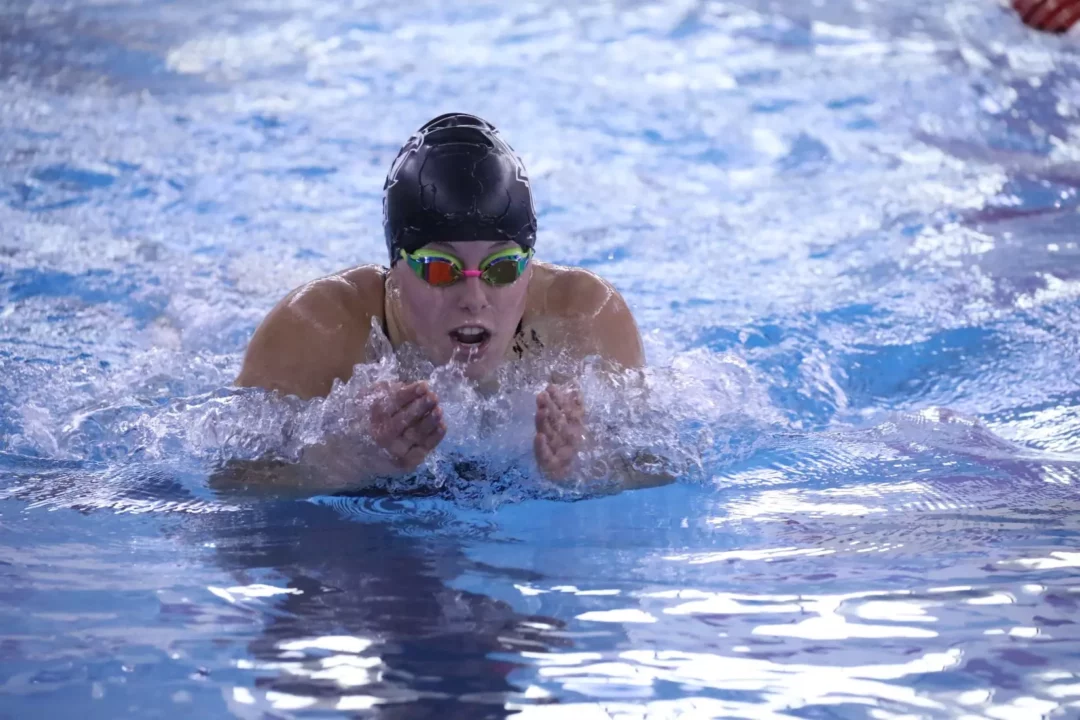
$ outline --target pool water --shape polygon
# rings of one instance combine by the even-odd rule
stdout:
[[[1080,46],[1075,38],[1036,35],[996,2],[897,3],[884,0],[458,3],[367,0],[101,0],[0,2],[0,716],[31,717],[739,718],[1069,717],[1080,713],[1080,371]],[[265,313],[293,286],[353,264],[382,261],[381,182],[401,142],[427,119],[447,111],[471,111],[495,122],[531,170],[540,225],[540,258],[594,269],[619,287],[637,317],[648,355],[647,392],[586,387],[592,417],[619,428],[624,445],[650,444],[681,471],[668,486],[614,494],[546,486],[530,463],[529,386],[493,410],[440,374],[451,430],[420,493],[238,497],[217,492],[215,470],[235,460],[294,456],[334,423],[362,377],[324,403],[301,404],[231,388],[248,338]],[[464,480],[445,469],[461,454],[487,464],[484,478]]]

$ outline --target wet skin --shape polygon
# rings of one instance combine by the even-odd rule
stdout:
[[[491,383],[500,366],[525,359],[542,348],[579,361],[597,355],[613,370],[641,367],[644,361],[641,339],[633,317],[621,296],[608,282],[585,270],[551,265],[534,259],[520,278],[509,286],[493,287],[473,276],[449,287],[433,287],[420,278],[401,260],[389,270],[368,264],[313,281],[293,291],[274,308],[258,328],[248,348],[237,384],[268,389],[306,399],[327,396],[335,380],[348,381],[356,365],[375,361],[368,347],[373,322],[387,328],[391,345],[397,350],[407,343],[416,346],[436,365],[460,361],[468,379],[480,386]],[[372,437],[379,451],[365,463],[369,473],[379,475],[413,471],[441,441],[446,431],[438,398],[424,381],[413,383],[385,383],[366,389],[375,396],[369,405]],[[578,453],[589,440],[581,394],[570,382],[551,382],[537,397],[534,450],[539,467],[551,480],[562,480],[574,475]],[[461,258],[466,269],[476,269],[483,259],[509,245],[501,242],[447,242],[430,246]]]

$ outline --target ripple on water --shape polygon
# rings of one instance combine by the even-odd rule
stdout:
[[[193,716],[346,713],[431,716],[686,717],[1031,717],[1076,709],[1076,542],[1078,293],[1075,44],[1032,34],[994,3],[960,0],[941,6],[883,2],[535,4],[284,2],[144,3],[48,3],[0,9],[0,227],[0,569],[8,594],[0,613],[13,715],[149,715],[172,703]],[[433,114],[465,105],[496,122],[522,153],[534,179],[544,260],[588,266],[621,289],[644,333],[651,368],[610,388],[582,372],[591,420],[623,451],[649,450],[678,480],[668,487],[616,495],[545,484],[531,462],[532,403],[543,376],[509,379],[506,392],[480,398],[450,372],[388,364],[363,370],[324,401],[304,403],[232,387],[249,334],[289,287],[385,254],[379,200],[385,171],[405,135]],[[418,478],[300,501],[212,494],[219,469],[232,463],[294,461],[333,433],[364,438],[358,390],[395,374],[429,377],[445,402],[451,433]]]

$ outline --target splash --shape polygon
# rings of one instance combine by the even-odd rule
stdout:
[[[666,366],[611,374],[596,358],[579,367],[552,351],[502,368],[493,388],[481,388],[465,379],[462,364],[433,366],[412,346],[394,352],[378,327],[373,328],[370,351],[380,361],[356,366],[348,382],[336,382],[328,396],[307,402],[258,389],[228,387],[232,363],[221,357],[198,355],[192,359],[160,351],[146,353],[126,368],[113,371],[79,364],[22,371],[10,405],[18,419],[7,434],[7,446],[23,456],[61,460],[89,469],[100,489],[102,477],[118,478],[103,485],[120,493],[138,479],[123,470],[133,464],[167,466],[195,476],[242,469],[258,471],[242,482],[247,488],[274,473],[292,474],[294,490],[404,494],[445,494],[457,500],[485,506],[537,496],[576,497],[616,489],[628,473],[694,482],[753,453],[780,418],[750,368],[738,356],[699,349],[679,354]],[[368,479],[363,468],[372,451],[370,413],[379,383],[415,381],[424,378],[439,397],[448,431],[443,441],[415,473],[398,477]],[[592,448],[582,453],[573,482],[555,485],[544,480],[532,458],[537,395],[552,381],[576,383],[586,403],[586,423],[596,437]]]

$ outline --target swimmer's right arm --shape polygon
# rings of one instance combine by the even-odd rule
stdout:
[[[303,455],[303,462],[314,465],[324,470],[337,470],[332,474],[349,486],[374,478],[397,475],[414,471],[445,437],[446,428],[438,398],[425,381],[411,383],[385,382],[374,385],[357,402],[358,410],[366,416],[362,424],[367,432],[366,437],[330,436],[321,443],[307,447]]]
[[[365,351],[373,315],[382,308],[382,275],[360,268],[349,277],[335,276],[318,280],[292,293],[274,308],[257,330],[249,346],[236,384],[245,387],[258,387],[307,400],[328,395],[336,379],[347,383],[356,364],[366,361]],[[250,473],[235,465],[220,478],[233,488],[253,486],[300,490],[340,490],[363,485],[375,477],[398,474],[415,469],[442,439],[446,430],[438,400],[426,383],[383,383],[363,389],[356,399],[357,411],[363,413],[364,437],[333,435],[306,449],[298,466],[287,466],[283,463],[246,464]]]
[[[348,381],[356,364],[364,361],[372,314],[369,310],[375,292],[366,292],[364,286],[347,280],[339,275],[314,281],[292,292],[271,311],[257,329],[248,347],[236,384],[243,387],[258,387],[307,400],[328,395],[335,380]]]
[[[425,381],[411,383],[380,383],[368,388],[363,397],[357,399],[357,409],[365,418],[363,435],[327,435],[320,443],[307,446],[297,464],[278,461],[231,462],[217,472],[211,480],[215,489],[231,494],[264,493],[309,495],[313,493],[361,489],[377,477],[389,477],[414,471],[444,438],[446,429],[438,399]]]

